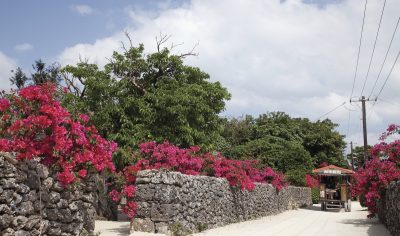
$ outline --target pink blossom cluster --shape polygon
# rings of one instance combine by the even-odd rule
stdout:
[[[118,203],[123,195],[127,199],[127,203],[123,207],[124,212],[130,217],[134,217],[136,205],[134,201],[134,186],[136,179],[137,172],[141,170],[150,169],[165,169],[179,172],[190,175],[203,175],[219,177],[227,179],[230,185],[238,187],[242,189],[251,190],[255,187],[254,182],[271,183],[279,192],[286,184],[283,174],[277,173],[271,168],[258,168],[258,162],[253,160],[231,160],[224,157],[220,154],[213,155],[209,153],[201,154],[199,147],[184,148],[180,148],[167,142],[159,144],[155,142],[146,142],[139,145],[140,150],[143,158],[138,161],[133,165],[126,167],[123,172],[118,175],[122,178],[124,183],[119,190],[114,189],[110,193],[110,197]]]
[[[367,162],[364,168],[360,168],[355,174],[356,183],[352,191],[356,196],[361,195],[365,196],[365,205],[367,206],[370,213],[369,217],[373,217],[377,211],[377,203],[381,198],[381,191],[385,189],[391,181],[399,179],[400,175],[400,171],[396,167],[394,163],[390,161],[386,160],[379,160],[379,158],[374,158]]]
[[[381,198],[381,193],[388,185],[392,181],[400,179],[400,170],[398,167],[400,156],[400,139],[389,143],[383,141],[389,136],[399,132],[399,126],[397,125],[391,124],[385,133],[381,137],[383,142],[375,145],[371,150],[372,159],[370,161],[366,162],[364,167],[358,169],[355,174],[355,185],[352,190],[354,195],[359,196],[365,196],[365,203],[370,213],[369,217],[373,217],[379,209],[377,204]]]
[[[314,188],[320,187],[319,186],[319,180],[311,175],[307,174],[306,175],[306,183],[307,187]]]
[[[380,140],[384,140],[389,136],[400,132],[400,126],[395,124],[390,124],[387,129],[386,132],[385,132],[380,136]]]
[[[107,169],[114,171],[114,165],[112,161],[112,154],[117,148],[116,144],[103,139],[98,133],[95,127],[87,124],[89,116],[82,114],[77,117],[73,117],[68,111],[61,106],[60,102],[55,99],[56,87],[52,84],[45,84],[38,86],[30,86],[8,95],[4,95],[0,100],[0,151],[18,153],[17,158],[21,160],[28,160],[34,157],[40,157],[42,163],[54,167],[59,170],[57,177],[60,182],[65,185],[71,184],[79,178],[85,178],[90,169],[100,171]]]

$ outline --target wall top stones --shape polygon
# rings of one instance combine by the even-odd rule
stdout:
[[[132,229],[138,231],[165,233],[172,231],[182,231],[184,233],[201,231],[207,228],[211,228],[246,220],[254,219],[292,209],[299,207],[311,205],[311,190],[307,188],[289,186],[278,192],[271,184],[256,184],[256,186],[252,191],[242,190],[231,187],[226,179],[204,176],[194,176],[186,175],[176,172],[172,172],[152,170],[147,170],[138,172],[136,183],[137,183],[136,198],[138,205],[136,217],[132,222]]]

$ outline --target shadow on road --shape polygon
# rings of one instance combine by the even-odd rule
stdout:
[[[302,208],[300,209],[315,211],[321,211],[321,207],[320,204],[314,204],[314,205]],[[344,212],[344,209],[337,208],[335,209],[330,209],[326,211],[323,212],[330,213],[335,213]]]
[[[390,236],[390,234],[385,227],[381,224],[377,218],[370,219],[366,218],[364,219],[348,219],[340,221],[340,223],[345,224],[350,224],[355,226],[358,227],[368,228],[367,232],[369,236]]]

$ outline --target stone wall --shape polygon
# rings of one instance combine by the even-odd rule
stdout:
[[[387,191],[383,192],[383,196],[381,201],[378,205],[379,209],[378,214],[381,221],[385,225],[392,235],[400,235],[400,181],[394,181],[389,184]]]
[[[97,175],[88,175],[87,179],[82,183],[71,186],[66,189],[61,186],[55,179],[53,174],[44,166],[34,160],[17,162],[9,153],[0,153],[0,235],[5,236],[11,236],[60,235],[64,236],[71,235],[79,235],[84,228],[89,233],[94,231],[95,204],[98,198],[96,193]]]
[[[170,172],[150,170],[138,172],[137,182],[136,199],[138,204],[136,217],[132,222],[132,231],[139,231],[165,233],[169,231],[177,231],[196,232],[201,231],[207,228],[212,228],[246,220],[254,219],[269,215],[276,214],[281,212],[299,207],[312,205],[310,188],[305,188],[289,186],[278,193],[276,189],[270,184],[257,184],[254,190],[250,191],[242,190],[231,187],[226,179],[203,176],[190,176],[175,172]]]

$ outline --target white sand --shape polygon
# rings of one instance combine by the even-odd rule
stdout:
[[[319,205],[315,205],[309,208],[289,211],[273,216],[266,217],[256,220],[248,221],[208,230],[194,235],[198,236],[221,236],[225,235],[234,236],[313,236],[311,235],[325,236],[390,236],[390,234],[382,224],[375,219],[367,219],[368,212],[360,206],[358,202],[352,202],[352,212],[347,212],[335,210],[330,210],[326,212],[320,210]],[[96,232],[101,231],[101,236],[122,235],[129,235],[129,222],[118,222],[96,221]],[[153,234],[136,232],[131,236],[160,236],[160,234]]]

